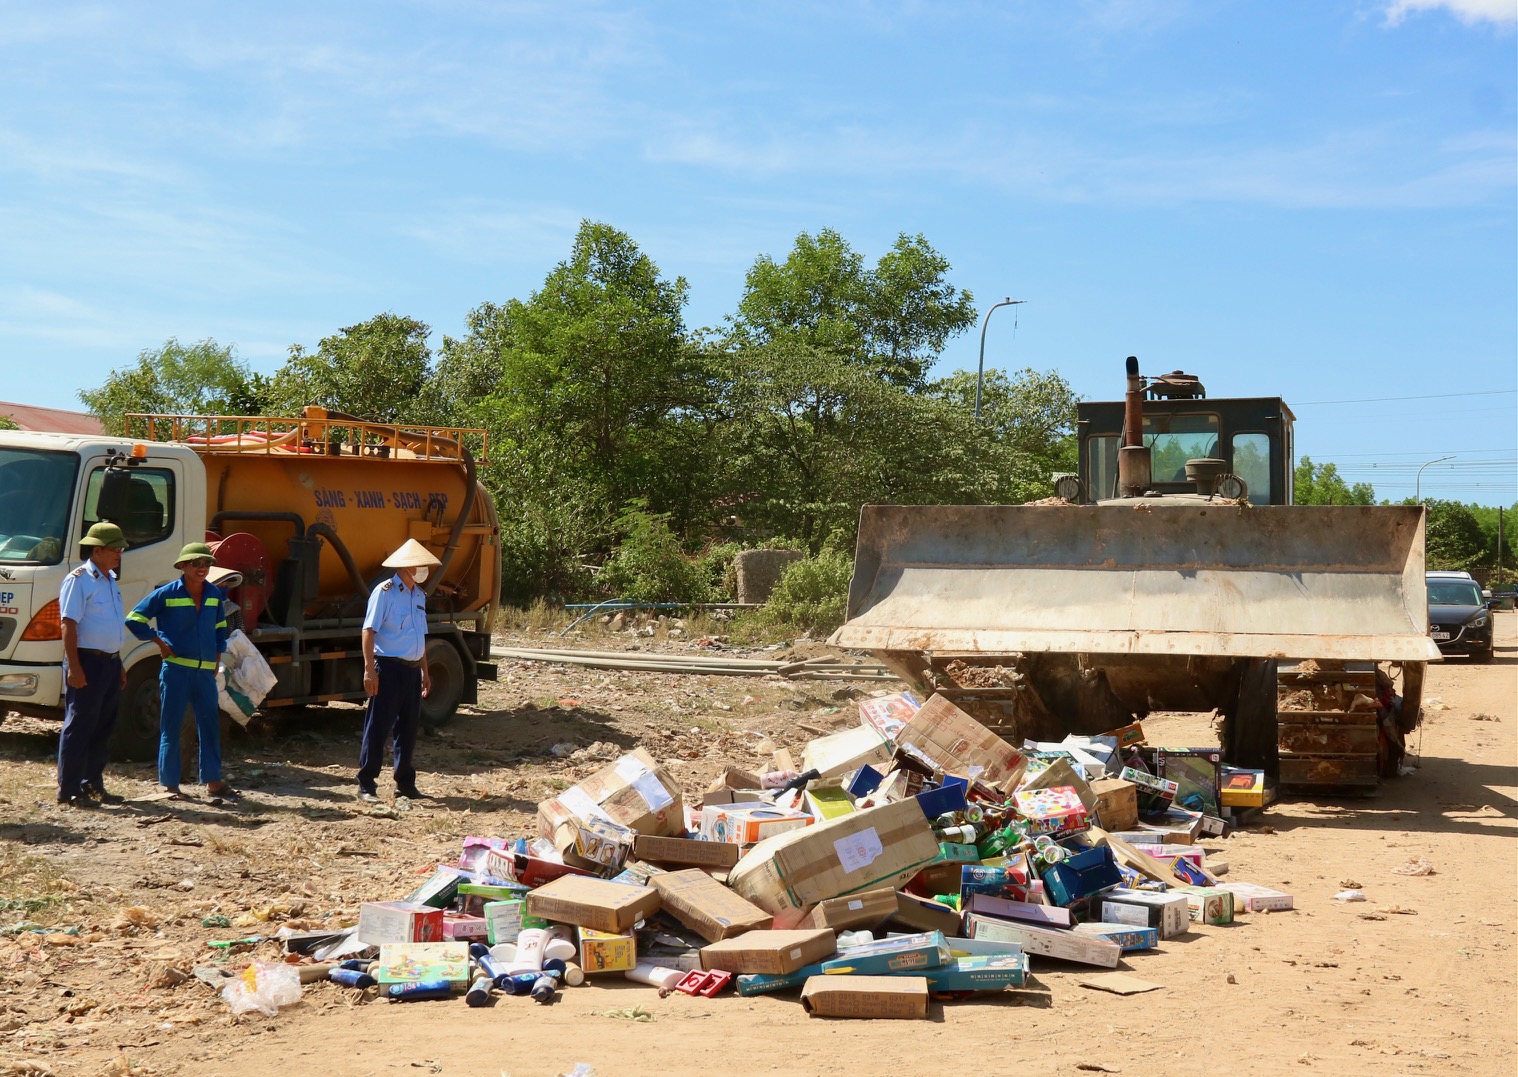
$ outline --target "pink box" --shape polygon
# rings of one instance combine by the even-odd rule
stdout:
[[[1014,795],[1014,807],[1029,823],[1031,832],[1055,836],[1074,834],[1088,829],[1090,825],[1089,815],[1074,787],[1066,785],[1049,788],[1017,791]]]
[[[972,894],[965,912],[969,913],[1036,924],[1041,926],[1065,928],[1073,925],[1073,916],[1069,909],[1057,906],[1016,901],[983,894]]]
[[[443,938],[448,941],[488,941],[487,921],[481,916],[444,914],[442,928]]]

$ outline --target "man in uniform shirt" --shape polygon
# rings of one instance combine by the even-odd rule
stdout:
[[[125,673],[119,654],[124,639],[123,608],[116,572],[127,544],[120,527],[104,520],[92,526],[80,542],[80,557],[85,563],[71,571],[63,580],[59,600],[66,673],[65,717],[58,748],[58,803],[88,808],[98,800],[118,804],[122,798],[107,793],[102,780],[109,739],[116,720]]]
[[[425,595],[420,585],[440,561],[413,538],[387,558],[382,565],[397,570],[393,576],[376,587],[370,595],[362,630],[364,665],[363,686],[369,700],[364,724],[357,781],[361,801],[378,802],[376,781],[382,767],[386,740],[393,734],[394,777],[397,795],[414,799],[425,796],[415,787],[414,749],[420,715],[421,699],[429,695],[431,686],[425,659],[427,624]]]
[[[126,618],[127,628],[139,639],[156,642],[163,660],[160,675],[161,709],[158,769],[161,788],[172,794],[181,795],[180,732],[186,706],[193,708],[199,741],[199,777],[211,797],[233,798],[237,795],[221,777],[220,725],[216,673],[220,658],[227,646],[226,596],[207,579],[215,558],[205,542],[184,545],[175,563],[183,575],[148,594]]]

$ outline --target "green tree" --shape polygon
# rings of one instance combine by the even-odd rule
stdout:
[[[557,265],[527,302],[513,301],[481,318],[479,329],[459,354],[462,381],[480,384],[496,377],[496,389],[486,405],[493,437],[515,470],[509,484],[528,497],[557,497],[567,484],[593,491],[612,513],[639,498],[657,512],[673,512],[676,527],[683,527],[703,485],[703,410],[709,402],[708,382],[699,352],[687,344],[682,312],[689,292],[683,277],[669,281],[627,235],[605,224],[587,221],[579,229],[569,258]]]
[[[1372,485],[1368,483],[1347,484],[1339,474],[1335,464],[1331,462],[1316,466],[1309,457],[1303,456],[1297,466],[1294,475],[1294,503],[1298,505],[1375,505],[1375,497]]]
[[[975,500],[982,503],[1017,504],[1053,495],[1053,474],[1076,471],[1075,423],[1077,398],[1063,377],[1053,372],[1038,372],[1026,368],[1012,378],[1002,371],[988,371],[982,379],[981,418],[975,429],[979,466]],[[958,414],[973,415],[977,374],[960,370],[931,384],[927,392]]]
[[[511,346],[511,320],[508,306],[486,302],[470,311],[467,317],[468,332],[462,338],[444,337],[432,373],[423,389],[419,419],[440,425],[458,426],[483,425],[488,419],[484,401],[498,389],[505,370],[503,356]]]
[[[234,345],[221,346],[209,339],[186,345],[171,337],[160,349],[141,351],[134,366],[112,371],[101,387],[79,391],[78,397],[110,434],[125,434],[124,414],[131,413],[182,415],[260,415],[267,401],[268,383],[236,356]]]
[[[1514,505],[1500,510],[1496,507],[1470,505],[1470,509],[1480,525],[1484,538],[1484,550],[1480,558],[1480,567],[1492,570],[1494,580],[1499,578],[1511,581],[1518,566],[1518,561],[1515,557],[1513,528],[1518,525],[1518,502]],[[1499,530],[1500,534],[1500,562],[1499,557]],[[1499,512],[1502,520],[1499,526]]]
[[[901,234],[872,270],[837,232],[825,228],[815,235],[802,232],[784,263],[762,255],[746,275],[745,290],[731,323],[732,342],[737,345],[792,343],[824,351],[871,369],[896,386],[918,391],[926,385],[926,375],[948,339],[974,325],[976,316],[972,295],[948,283],[949,262],[920,235]]]
[[[386,312],[321,340],[314,353],[297,344],[290,347],[288,360],[271,379],[268,393],[271,405],[285,415],[296,415],[306,405],[318,405],[374,422],[408,422],[418,420],[430,368],[429,327],[418,320]]]
[[[1487,539],[1475,515],[1470,508],[1457,502],[1430,499],[1425,502],[1427,510],[1426,537],[1426,563],[1430,569],[1469,570],[1482,567],[1482,561],[1488,549]]]

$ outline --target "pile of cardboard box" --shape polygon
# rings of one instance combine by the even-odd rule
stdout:
[[[1103,736],[1013,747],[941,695],[922,703],[903,693],[860,702],[860,726],[810,742],[799,771],[783,766],[762,775],[726,769],[695,805],[652,757],[637,750],[539,806],[536,838],[469,837],[456,864],[442,865],[405,901],[366,903],[353,930],[315,943],[316,957],[362,957],[377,946],[379,987],[441,977],[455,990],[475,980],[471,1000],[536,982],[535,998],[588,976],[623,975],[660,988],[708,996],[731,989],[742,995],[795,991],[810,1014],[827,1016],[924,1017],[930,1000],[1025,987],[1031,962],[1063,962],[1108,969],[1200,924],[1227,924],[1235,915],[1292,908],[1289,893],[1219,879],[1227,868],[1195,844],[1200,835],[1225,833],[1231,808],[1253,803],[1253,775],[1233,793],[1216,749],[1146,749],[1137,724]]]

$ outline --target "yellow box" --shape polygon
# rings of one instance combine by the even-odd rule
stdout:
[[[587,974],[632,970],[636,964],[636,941],[633,933],[614,934],[581,927],[579,931],[580,963],[582,970]]]

